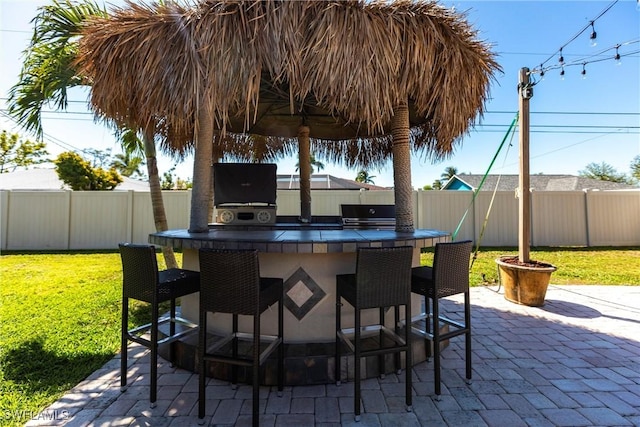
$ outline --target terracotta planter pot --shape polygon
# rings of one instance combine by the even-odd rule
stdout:
[[[505,292],[505,299],[518,304],[536,307],[543,306],[551,274],[558,269],[551,264],[547,264],[534,261],[529,265],[520,265],[504,261],[515,257],[511,256],[503,256],[495,260],[499,268],[500,280]]]

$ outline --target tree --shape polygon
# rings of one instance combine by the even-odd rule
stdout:
[[[610,165],[605,162],[599,164],[592,162],[587,165],[584,170],[579,171],[579,176],[594,179],[605,181],[621,183],[628,183],[628,179],[625,175],[618,172],[614,167]]]
[[[111,167],[115,168],[121,175],[128,177],[144,177],[144,174],[140,171],[140,167],[144,164],[144,159],[128,151],[123,152],[125,153],[116,154],[114,159],[111,164]]]
[[[640,182],[640,155],[636,155],[633,159],[630,165],[631,171],[631,175],[636,181]]]
[[[433,184],[432,186],[433,190],[441,190],[443,186],[442,181],[440,180],[434,180]]]
[[[445,170],[441,175],[441,183],[445,183],[450,179],[456,175],[458,174],[458,169],[452,166],[450,166],[445,168]]]
[[[315,167],[316,167],[318,171],[324,169],[325,165],[320,161],[316,159],[314,154],[310,154],[311,175],[315,172],[314,166]],[[295,171],[298,172],[300,164],[297,161]]]
[[[355,179],[356,183],[357,182],[368,184],[374,184],[373,178],[377,177],[375,176],[371,176],[366,170],[363,170],[359,171]]]
[[[94,167],[98,167],[103,168],[108,165],[112,162],[111,157],[111,147],[105,150],[101,150],[92,148],[88,148],[90,149],[83,150],[83,154],[87,155],[91,157],[91,165]]]
[[[75,3],[68,0],[53,0],[52,4],[39,8],[39,14],[33,19],[34,31],[29,47],[25,51],[25,58],[18,83],[10,89],[8,103],[9,114],[16,118],[20,124],[37,135],[40,140],[43,134],[41,115],[42,109],[45,104],[51,103],[61,110],[67,109],[67,90],[72,87],[91,84],[85,78],[77,73],[74,63],[78,46],[77,42],[84,21],[94,16],[107,17],[107,12],[96,3],[89,0]],[[157,167],[156,149],[153,133],[143,133],[143,143],[149,180],[155,226],[157,231],[164,231],[168,229],[168,223],[165,212]],[[163,246],[162,251],[168,268],[178,267],[172,248]],[[132,134],[137,137],[136,131],[131,130]]]
[[[86,160],[76,153],[72,152],[64,152],[59,155],[54,162],[56,166],[56,171],[60,179],[74,191],[92,191],[113,190],[118,184],[122,182],[122,178],[114,168],[107,170],[99,167],[95,168]]]
[[[46,146],[44,142],[33,142],[29,140],[22,140],[18,134],[8,134],[4,129],[0,135],[0,173],[11,172],[20,167],[27,169],[29,166],[49,162],[49,159],[43,157],[49,154],[45,148]]]

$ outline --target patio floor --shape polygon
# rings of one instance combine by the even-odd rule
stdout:
[[[413,367],[413,413],[405,412],[402,376],[388,375],[383,379],[369,379],[362,382],[364,410],[360,426],[640,426],[640,287],[608,286],[552,286],[548,289],[545,307],[536,308],[509,303],[496,288],[477,287],[472,289],[473,382],[468,386],[464,380],[463,337],[455,337],[443,354],[443,379],[442,400],[435,401],[432,363],[424,362]],[[148,355],[144,348],[132,344],[130,354],[134,379],[125,394],[119,391],[119,357],[115,358],[29,422],[26,426],[197,426],[197,374],[173,368],[164,360],[159,370],[158,406],[151,410],[148,401]],[[331,385],[288,387],[280,398],[266,386],[261,389],[261,426],[339,426],[356,425],[353,418],[353,384],[349,382],[338,387]],[[225,382],[213,379],[208,382],[207,425],[251,425],[251,389],[246,384],[233,391]],[[449,313],[461,314],[460,300],[452,298],[444,304]]]

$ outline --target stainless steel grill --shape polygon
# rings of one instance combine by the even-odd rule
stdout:
[[[341,207],[342,220],[343,228],[354,229],[378,229],[391,230],[395,229],[396,220],[395,219],[395,205],[351,204],[343,204]]]

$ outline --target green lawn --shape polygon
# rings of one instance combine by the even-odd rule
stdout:
[[[551,284],[576,284],[617,285],[640,285],[640,247],[625,247],[623,248],[531,248],[530,258],[555,265],[559,269],[551,275]],[[476,255],[470,274],[471,286],[495,283],[497,282],[497,268],[494,260],[502,255],[518,255],[518,248],[482,248]],[[422,264],[431,264],[433,257],[432,248],[422,255],[421,260]]]
[[[113,357],[120,349],[121,269],[119,253],[85,253],[28,254],[5,254],[0,257],[0,273],[1,277],[0,304],[0,426],[22,426],[31,414],[35,415]],[[136,310],[136,314],[144,318],[147,313]]]
[[[67,252],[61,253],[5,253],[0,258],[0,426],[22,426],[32,414],[36,414],[109,360],[119,351],[120,302],[121,294],[121,266],[118,252]],[[640,248],[556,248],[532,250],[532,258],[554,264],[559,268],[550,281],[554,284],[640,285]],[[496,278],[495,258],[503,254],[517,254],[517,249],[483,250],[479,252],[471,272],[472,284],[494,283]],[[148,312],[136,308],[132,322],[143,321]],[[432,251],[422,255],[422,263],[431,263]]]

